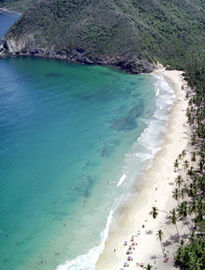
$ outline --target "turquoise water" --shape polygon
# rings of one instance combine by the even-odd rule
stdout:
[[[101,235],[111,218],[110,210],[117,206],[124,194],[128,191],[141,167],[142,162],[153,155],[157,151],[155,147],[159,137],[160,128],[154,134],[152,129],[166,122],[166,117],[161,119],[162,115],[166,113],[169,107],[166,102],[170,94],[163,81],[150,75],[130,75],[105,67],[78,65],[40,59],[26,58],[0,59],[0,242],[0,269],[15,270],[35,269],[54,270],[58,265],[71,260],[75,261],[58,268],[75,270],[86,269],[92,269],[92,258],[100,252],[103,235]],[[93,251],[89,255],[76,260],[79,255],[87,254],[89,250]],[[156,114],[158,106],[160,110],[160,119]],[[163,98],[156,103],[158,95]],[[94,246],[99,248],[93,252]]]
[[[107,68],[69,64],[29,58],[20,58],[16,59],[0,59],[0,128],[1,132],[0,163],[1,186],[0,190],[1,220],[0,226],[1,234],[1,246],[0,255],[2,267],[9,265],[10,269],[25,269],[21,266],[32,261],[30,269],[42,269],[38,264],[43,260],[47,262],[43,269],[48,269],[68,258],[73,258],[79,254],[84,253],[99,241],[99,234],[105,226],[106,218],[113,203],[113,198],[118,197],[120,192],[116,187],[117,182],[121,175],[124,162],[124,155],[130,151],[131,147],[141,133],[145,126],[140,118],[149,116],[153,109],[154,92],[153,85],[153,78],[147,75],[134,76],[121,73]]]

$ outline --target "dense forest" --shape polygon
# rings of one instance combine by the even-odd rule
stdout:
[[[48,1],[41,1],[29,8],[5,36],[7,54],[28,55],[60,58],[78,62],[119,65],[123,69],[133,72],[150,71],[156,62],[160,62],[169,69],[179,69],[184,71],[184,76],[190,86],[194,90],[194,94],[186,93],[190,103],[187,112],[187,118],[192,130],[192,136],[190,140],[195,150],[192,154],[192,161],[196,164],[186,164],[188,182],[178,183],[176,197],[180,199],[180,204],[177,209],[173,209],[172,215],[172,221],[176,223],[177,219],[189,217],[194,225],[189,238],[179,242],[179,248],[176,255],[176,264],[182,269],[204,269],[205,261],[205,144],[205,40],[205,0],[153,0],[147,1],[139,0],[50,0]],[[24,41],[19,50],[9,51],[9,40]],[[176,161],[175,166],[185,162],[184,157],[186,153],[182,153]],[[15,2],[19,1],[5,0],[0,2]],[[131,69],[132,65],[137,65],[138,69]],[[147,68],[149,62],[151,68]]]
[[[151,63],[158,61],[173,68],[184,69],[190,65],[190,59],[192,63],[196,58],[202,59],[204,54],[205,34],[205,2],[202,0],[175,0],[171,1],[159,0],[142,1],[142,0],[72,0],[42,0],[37,2],[31,8],[27,10],[10,30],[4,38],[8,43],[9,52],[15,54],[40,56],[41,57],[64,59],[69,61],[78,62],[118,65],[123,69],[133,72],[145,72],[153,70]],[[16,48],[10,45],[12,39],[12,44],[16,43]],[[136,69],[131,67],[137,65]]]

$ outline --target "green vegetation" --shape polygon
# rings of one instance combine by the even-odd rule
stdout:
[[[7,35],[7,39],[14,37],[27,40],[27,45],[24,49],[24,53],[32,51],[32,48],[39,49],[43,49],[47,51],[51,48],[60,55],[75,55],[76,49],[89,59],[93,59],[110,57],[135,56],[139,59],[149,60],[149,62],[158,61],[173,68],[183,69],[188,68],[190,61],[190,56],[194,59],[204,53],[205,35],[202,34],[205,28],[205,2],[202,0],[175,0],[171,1],[161,0],[152,0],[148,1],[140,0],[97,0],[42,0],[28,10],[10,31]],[[28,38],[32,33],[34,37],[32,41]]]
[[[187,109],[187,114],[188,122],[191,126],[192,134],[191,140],[193,149],[197,152],[190,153],[191,158],[190,162],[187,160],[183,160],[187,154],[185,152],[179,155],[178,162],[181,163],[186,171],[186,181],[182,181],[182,176],[176,178],[181,179],[181,183],[177,186],[178,196],[174,196],[179,202],[177,209],[172,211],[177,212],[177,218],[187,220],[187,223],[190,227],[191,234],[186,242],[181,240],[176,256],[176,265],[180,267],[180,269],[190,269],[203,270],[205,263],[205,176],[204,172],[205,166],[205,140],[204,142],[205,134],[205,82],[205,61],[203,65],[199,64],[203,58],[195,58],[194,62],[190,61],[190,65],[185,75],[190,85],[196,92],[187,94],[187,98],[189,98],[189,106]]]
[[[191,91],[188,93],[189,99],[189,106],[187,109],[188,122],[196,139],[192,147],[191,151],[194,149],[197,152],[183,151],[174,163],[174,167],[175,173],[177,168],[178,175],[175,182],[176,187],[173,192],[173,197],[179,205],[168,214],[168,219],[176,228],[176,240],[178,243],[178,249],[176,253],[175,262],[178,267],[185,270],[191,269],[196,270],[203,270],[205,263],[205,176],[204,172],[205,166],[205,144],[204,139],[205,135],[204,128],[204,100],[204,90],[202,89],[195,88],[195,92]],[[186,240],[183,240],[183,235],[180,235],[177,225],[179,221],[183,222],[188,226],[190,233],[189,237],[185,236]],[[159,211],[156,207],[152,207],[152,214],[153,218],[157,217]],[[162,244],[162,232],[158,231],[157,236]],[[184,158],[190,155],[190,161]],[[181,177],[185,174],[185,180]],[[190,83],[194,83],[191,80]]]
[[[37,0],[0,0],[0,8],[5,8],[12,11],[22,12],[26,10],[32,6],[36,1]]]
[[[179,248],[176,255],[176,264],[182,269],[204,269],[205,261],[205,178],[204,170],[205,166],[205,55],[205,0],[152,0],[148,1],[142,0],[45,0],[39,2],[29,9],[25,13],[10,30],[5,37],[5,41],[14,40],[24,40],[26,45],[16,52],[25,55],[36,55],[46,57],[63,57],[71,62],[74,57],[75,61],[120,65],[123,69],[130,68],[131,63],[123,65],[123,56],[128,59],[143,60],[138,66],[146,68],[147,62],[159,62],[171,69],[179,69],[184,70],[184,77],[195,92],[188,92],[189,107],[187,109],[187,118],[192,130],[191,143],[194,149],[190,160],[186,159],[186,151],[182,152],[174,164],[174,170],[179,172],[176,181],[176,187],[173,193],[173,198],[177,200],[178,204],[177,208],[172,210],[168,219],[175,225]],[[187,241],[181,241],[177,226],[178,220],[186,220],[192,232]],[[158,215],[156,207],[153,207],[152,212],[154,219]],[[181,176],[179,168],[183,168],[186,172],[186,177]],[[110,59],[104,63],[102,59]],[[118,62],[111,60],[118,58]]]
[[[205,241],[198,237],[192,236],[188,243],[189,244],[184,245],[183,240],[177,252],[176,259],[176,261],[178,265],[182,269],[190,269],[197,270],[204,269],[205,261]]]

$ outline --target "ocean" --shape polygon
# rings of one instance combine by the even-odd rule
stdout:
[[[108,67],[71,64],[63,62],[27,57],[0,59],[0,269],[15,270],[93,270],[99,255],[102,251],[106,240],[115,210],[132,191],[132,185],[138,181],[138,176],[151,166],[153,158],[163,143],[162,136],[166,131],[168,120],[168,114],[174,99],[173,91],[162,77],[149,74],[130,75]],[[12,14],[0,14],[0,35],[2,36],[19,16]]]

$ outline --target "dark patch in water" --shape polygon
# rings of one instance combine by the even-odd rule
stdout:
[[[109,158],[112,154],[116,147],[120,144],[120,140],[116,139],[112,139],[108,141],[100,151],[100,156],[105,158]]]
[[[94,167],[100,164],[98,163],[100,162],[92,162],[88,161],[88,163],[87,161],[84,168],[87,167]]]
[[[87,175],[89,176],[82,176],[80,177],[81,179],[80,183],[74,187],[73,187],[67,192],[66,193],[68,197],[70,202],[73,202],[77,200],[82,197],[85,197],[87,199],[90,195],[92,187],[93,188],[96,178],[93,176]]]
[[[16,246],[19,246],[23,244],[25,242],[23,241],[17,241],[16,244]]]
[[[125,116],[120,118],[116,118],[111,121],[110,127],[119,131],[127,131],[138,128],[137,127],[137,121],[136,121],[138,117],[142,114],[143,108],[143,104],[141,103],[140,105],[139,103],[131,109]]]
[[[91,176],[87,176],[87,182],[85,187],[84,196],[84,197],[88,198],[90,196],[91,190],[95,182],[95,177]]]

